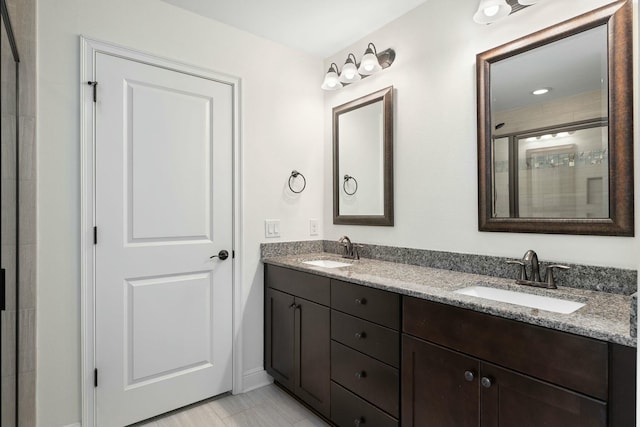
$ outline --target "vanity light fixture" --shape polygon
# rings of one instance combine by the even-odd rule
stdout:
[[[335,63],[331,63],[322,83],[321,88],[325,90],[336,90],[346,85],[353,83],[388,67],[395,61],[395,51],[389,48],[378,53],[374,44],[370,42],[361,61],[358,65],[355,55],[349,52],[341,73]]]
[[[529,6],[537,3],[540,0],[518,0],[518,3],[524,6]]]
[[[495,22],[502,18],[507,16],[511,13],[512,9],[511,5],[508,4],[506,0],[481,0],[477,11],[474,15],[473,19],[476,23],[483,24],[487,24]]]
[[[334,63],[332,63],[329,68],[326,74],[323,82],[321,88],[325,90],[337,90],[343,86],[339,78],[339,71],[337,65]]]

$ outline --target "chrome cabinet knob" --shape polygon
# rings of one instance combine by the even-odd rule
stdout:
[[[491,379],[488,377],[483,377],[481,380],[481,385],[485,388],[490,388],[492,385],[493,384]]]
[[[472,371],[467,370],[467,371],[464,372],[464,377],[466,381],[471,382],[475,379],[475,373]]]

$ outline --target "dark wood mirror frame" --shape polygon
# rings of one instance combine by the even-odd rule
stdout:
[[[632,0],[621,0],[572,19],[479,54],[476,58],[477,84],[478,132],[478,203],[479,231],[488,231],[622,236],[634,236],[633,117],[633,91]],[[492,134],[491,123],[491,96],[490,77],[491,64],[541,46],[602,25],[607,25],[608,49],[609,169],[609,219],[492,218],[491,145]]]
[[[334,212],[333,223],[344,225],[365,225],[394,226],[393,165],[393,86],[381,90],[333,108],[333,208]],[[340,215],[340,191],[342,187],[342,181],[339,175],[339,119],[340,115],[376,102],[382,101],[383,106],[384,122],[383,139],[383,146],[384,203],[383,215]]]

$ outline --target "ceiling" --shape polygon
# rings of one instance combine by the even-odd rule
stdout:
[[[245,0],[161,0],[168,3],[290,47],[298,49],[320,57],[325,58],[343,49],[423,3],[428,0]]]

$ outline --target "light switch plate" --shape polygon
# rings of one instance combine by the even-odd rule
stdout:
[[[317,219],[312,218],[312,219],[309,220],[309,232],[310,236],[317,236],[319,233],[319,223]]]
[[[265,237],[268,238],[275,238],[280,237],[280,222],[279,218],[274,220],[265,220]]]

